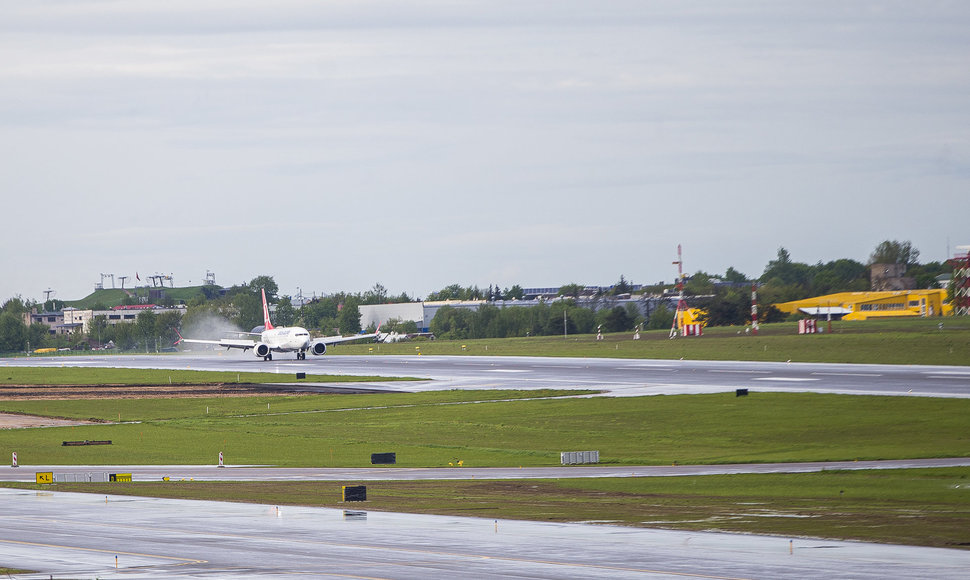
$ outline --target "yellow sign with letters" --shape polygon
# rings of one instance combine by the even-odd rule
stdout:
[[[53,472],[36,472],[36,484],[53,484],[54,482]]]

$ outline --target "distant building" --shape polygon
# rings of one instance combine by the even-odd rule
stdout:
[[[79,329],[85,333],[89,331],[91,321],[97,316],[105,316],[108,325],[135,322],[138,312],[145,310],[151,310],[157,314],[172,311],[176,311],[184,315],[187,306],[181,305],[171,308],[157,306],[153,304],[133,305],[119,306],[106,310],[85,310],[69,307],[57,312],[38,312],[34,309],[23,316],[25,324],[29,325],[35,323],[44,324],[50,328],[49,334],[54,335],[69,334]]]
[[[894,291],[911,290],[916,288],[916,282],[915,278],[905,276],[907,265],[895,263],[893,264],[874,264],[870,267],[871,291]]]
[[[941,289],[919,290],[868,292],[844,292],[782,303],[774,305],[781,311],[791,314],[800,313],[825,319],[830,316],[834,320],[865,320],[871,318],[910,317],[924,317],[952,315],[952,307],[946,301],[946,290]]]
[[[468,301],[452,300],[445,301],[417,302],[371,305],[359,305],[361,316],[361,328],[367,328],[372,325],[376,326],[384,324],[390,320],[411,321],[415,322],[420,332],[428,332],[430,328],[430,323],[440,308],[447,306],[476,310],[483,304],[487,304],[486,300],[472,300]]]
[[[414,321],[420,332],[430,332],[430,322],[442,307],[463,308],[476,311],[483,305],[488,304],[499,308],[522,307],[533,307],[563,298],[555,296],[551,298],[497,301],[475,300],[454,300],[373,305],[359,305],[362,328],[381,325],[391,320]],[[578,306],[596,311],[617,306],[623,307],[632,303],[639,313],[647,316],[661,305],[665,305],[671,311],[676,310],[677,296],[647,297],[625,295],[621,297],[602,295],[581,296],[576,301]]]

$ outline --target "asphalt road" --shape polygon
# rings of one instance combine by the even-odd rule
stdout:
[[[273,361],[263,361],[246,353],[230,352],[222,354],[128,355],[1,359],[0,366],[73,366],[217,370],[238,372],[263,371],[280,373],[283,383],[295,383],[297,372],[355,375],[406,376],[433,379],[428,381],[356,383],[347,387],[409,392],[454,389],[529,389],[552,388],[601,389],[614,396],[724,392],[746,387],[750,392],[813,392],[970,398],[970,367],[825,364],[817,363],[762,363],[754,362],[507,357],[451,356],[353,356],[327,355],[302,361],[278,357]],[[314,385],[303,383],[308,390],[314,390]]]
[[[0,562],[43,572],[18,578],[159,578],[322,577],[410,579],[443,578],[615,579],[674,578],[730,579],[747,578],[955,578],[965,578],[970,565],[970,552],[821,540],[712,533],[668,531],[587,524],[561,524],[329,509],[177,500],[0,489],[4,517],[0,518]]]
[[[79,475],[85,478],[89,474],[131,473],[134,482],[157,482],[167,477],[174,481],[183,480],[214,481],[332,481],[350,484],[362,481],[467,480],[592,478],[615,477],[663,477],[717,475],[751,473],[805,473],[832,470],[895,469],[970,466],[970,458],[934,458],[897,460],[787,463],[653,466],[617,466],[583,465],[554,467],[490,468],[408,468],[386,467],[356,468],[284,468],[265,466],[226,465],[222,469],[216,465],[22,465],[18,467],[0,466],[0,481],[23,482],[35,482],[37,472]]]
[[[679,532],[585,524],[558,524],[310,508],[171,500],[0,489],[0,563],[43,572],[30,577],[244,577],[271,575],[278,577],[426,578],[431,577],[517,578],[863,578],[964,578],[970,566],[969,551],[715,533]],[[2,359],[0,366],[94,366],[279,372],[282,383],[296,382],[295,372],[424,377],[429,381],[353,384],[379,390],[415,391],[440,389],[575,388],[603,390],[614,396],[716,392],[747,388],[752,391],[799,391],[951,397],[970,397],[970,369],[959,367],[532,358],[518,357],[334,356],[265,362],[237,352],[223,355],[110,356]],[[393,469],[343,470],[197,466],[117,467],[141,480],[174,479],[315,479],[339,481],[402,478],[493,478],[675,475],[917,466],[920,462],[757,466],[575,467],[536,469],[477,469],[423,470]],[[35,471],[69,469],[77,473],[87,466],[0,468],[0,479],[32,480]],[[966,459],[931,464],[967,465]],[[112,471],[111,466],[90,466],[90,470]]]

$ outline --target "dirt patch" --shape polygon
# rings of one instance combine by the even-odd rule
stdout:
[[[0,429],[9,429],[70,426],[95,424],[94,422],[88,421],[61,419],[26,415],[0,413]]]
[[[228,384],[194,385],[63,385],[49,386],[27,385],[0,385],[0,400],[55,400],[112,399],[177,398],[228,397],[249,397],[263,395],[281,395],[290,396],[316,394],[323,392],[353,392],[323,389],[312,392],[298,386],[247,384],[234,383]],[[0,413],[0,430],[7,429],[85,425],[96,424],[96,422],[25,415]]]

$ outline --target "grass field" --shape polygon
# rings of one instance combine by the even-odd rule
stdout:
[[[558,466],[560,451],[597,449],[603,463],[616,465],[807,461],[970,456],[970,400],[806,394],[755,393],[744,399],[731,394],[577,399],[574,391],[450,391],[433,393],[230,398],[2,401],[0,411],[113,422],[86,426],[0,431],[0,448],[17,451],[21,464],[214,464],[221,450],[230,464],[269,464],[285,466],[368,466],[371,452],[397,452],[398,467],[443,466],[460,459],[467,466]],[[603,521],[633,525],[828,537],[965,548],[969,545],[968,468],[798,474],[548,481],[368,482],[368,503],[340,504],[340,485],[322,482],[114,484],[58,484],[53,489],[289,504],[562,521]],[[628,333],[598,341],[592,336],[340,346],[331,351],[340,354],[458,354],[710,359],[970,365],[970,324],[957,319],[836,323],[831,334],[798,337],[792,324],[766,325],[757,337],[729,328],[706,329],[704,337],[668,340],[666,331],[645,333],[634,343]],[[21,369],[0,366],[0,383],[87,384],[198,381],[202,375],[172,371],[122,371],[77,378],[92,370],[51,369],[65,374],[16,375]],[[223,373],[203,379],[221,382],[277,382],[279,374],[260,378]],[[62,447],[62,440],[111,439],[111,446]]]
[[[632,332],[604,335],[604,340],[597,341],[595,335],[586,335],[454,341],[426,341],[376,345],[370,344],[340,345],[331,352],[341,354],[434,354],[554,356],[706,360],[732,360],[896,364],[970,365],[970,319],[948,317],[907,320],[840,322],[833,323],[832,333],[798,336],[796,323],[763,324],[757,336],[745,334],[742,327],[716,327],[704,329],[704,336],[670,339],[668,330],[641,332],[641,340],[632,341]]]
[[[122,423],[0,432],[0,448],[18,451],[21,464],[212,464],[221,450],[229,463],[292,466],[368,466],[371,452],[397,452],[398,467],[437,467],[459,459],[469,466],[558,466],[561,451],[596,449],[605,464],[644,465],[848,460],[970,456],[970,400],[810,394],[757,393],[743,399],[727,394],[610,398],[551,398],[574,392],[447,391],[415,394],[175,399],[128,399],[65,401],[2,401],[0,411]],[[110,446],[62,447],[62,440],[113,440]]]
[[[689,530],[716,530],[779,535],[786,538],[809,536],[955,548],[970,548],[970,468],[907,470],[830,471],[807,474],[771,474],[654,478],[391,482],[290,482],[244,483],[196,482],[89,484],[56,484],[53,489],[117,495],[134,495],[191,499],[244,501],[272,505],[297,505],[545,521],[582,521]],[[368,502],[342,503],[341,485],[367,485]]]

